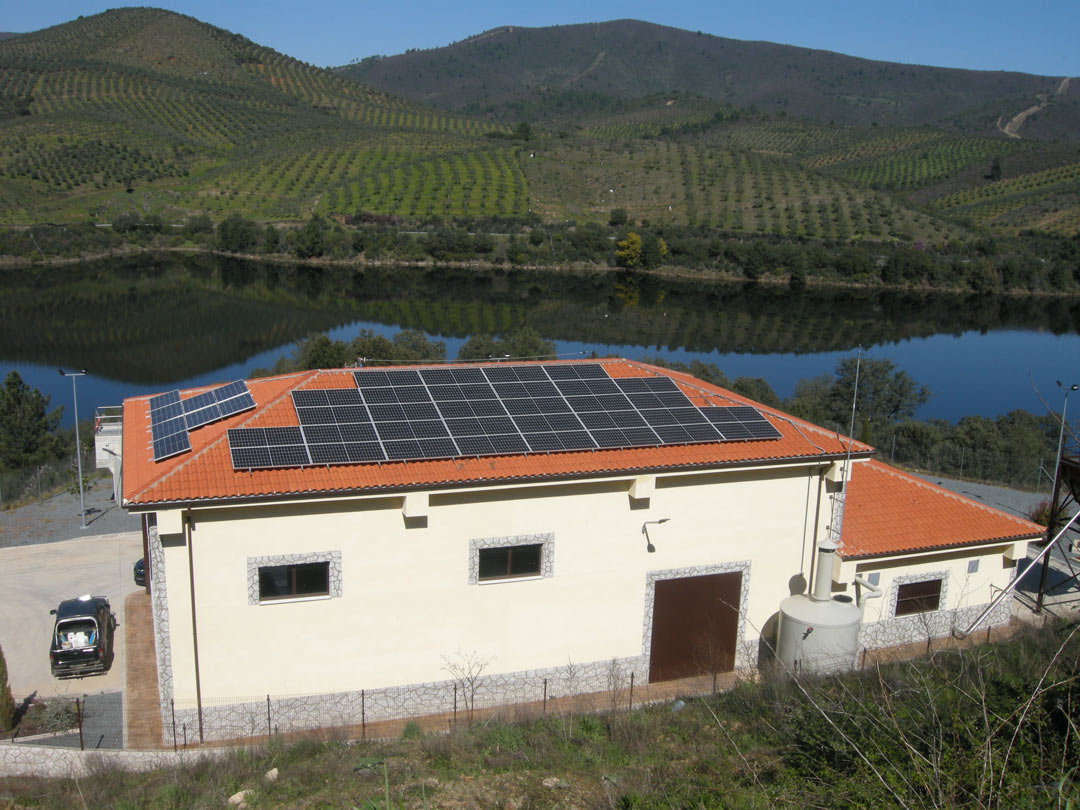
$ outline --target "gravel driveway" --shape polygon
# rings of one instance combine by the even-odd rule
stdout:
[[[111,478],[91,478],[90,488],[84,495],[87,512],[87,529],[81,529],[79,497],[66,492],[17,508],[0,510],[0,547],[6,547],[55,542],[84,537],[141,531],[140,518],[128,513],[112,501]]]

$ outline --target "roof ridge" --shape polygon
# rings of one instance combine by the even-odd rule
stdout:
[[[192,454],[160,476],[156,477],[128,500],[133,501],[148,493],[183,470],[189,465],[194,463],[212,449],[218,446],[223,440],[227,441],[228,429],[219,436]],[[295,376],[300,379],[294,384],[286,388],[276,397],[262,406],[247,414],[244,420],[237,425],[242,426],[263,413],[267,409],[277,404],[298,385],[318,374],[318,370],[304,370],[304,371],[264,378],[258,378],[258,382],[267,382],[284,380]]]
[[[1017,523],[1038,527],[1042,529],[1046,529],[1034,522],[953,492],[947,489],[877,459],[870,459],[871,465],[885,474],[905,481],[918,487],[926,489],[992,514],[1001,515]]]

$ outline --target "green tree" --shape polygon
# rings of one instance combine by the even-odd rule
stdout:
[[[487,335],[476,335],[469,338],[462,346],[457,356],[457,360],[485,360],[489,358],[542,359],[555,359],[555,343],[543,338],[531,327],[523,326],[497,339]]]
[[[635,268],[639,266],[641,261],[642,247],[642,238],[638,233],[631,231],[626,234],[625,238],[617,242],[616,257],[617,264],[622,267],[631,268]]]
[[[323,255],[325,249],[324,236],[325,222],[320,216],[315,215],[297,232],[295,248],[297,257],[302,259],[315,258]]]
[[[526,122],[522,122],[517,125],[514,134],[514,138],[524,141],[529,141],[532,137],[532,131],[530,125]]]
[[[989,174],[988,179],[992,181],[997,181],[1001,179],[1003,173],[1001,159],[995,156],[992,161]]]
[[[258,244],[259,236],[257,225],[253,222],[246,220],[238,214],[232,214],[219,224],[217,230],[217,246],[219,250],[235,253],[241,253],[250,251]]]
[[[423,332],[417,330],[403,330],[392,337],[393,351],[393,359],[399,363],[441,363],[446,361],[446,347],[444,341],[430,341]]]
[[[668,247],[664,240],[653,234],[648,234],[642,239],[640,262],[642,267],[647,268],[654,268],[660,266],[668,252]]]
[[[63,453],[62,444],[55,432],[61,419],[63,407],[48,411],[50,398],[25,383],[17,372],[13,370],[7,376],[0,392],[0,467],[7,469],[25,468],[59,456]]]
[[[615,208],[610,211],[608,224],[613,227],[619,227],[626,224],[628,221],[628,211],[624,208]]]
[[[262,248],[264,253],[271,254],[277,252],[280,244],[280,236],[277,228],[271,224],[267,224],[264,230]]]
[[[761,377],[752,378],[748,377],[738,377],[731,388],[735,392],[768,406],[780,407],[781,400],[769,383]]]
[[[14,726],[16,707],[8,680],[5,657],[0,646],[0,732],[9,730]]]

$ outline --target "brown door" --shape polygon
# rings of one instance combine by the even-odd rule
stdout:
[[[655,588],[649,680],[655,682],[718,672],[727,672],[733,670],[741,589],[741,572],[735,572],[655,581]]]

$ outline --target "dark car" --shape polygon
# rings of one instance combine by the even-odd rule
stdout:
[[[141,558],[134,563],[133,572],[134,582],[136,586],[145,587],[146,583],[145,570],[145,558]]]
[[[60,678],[107,672],[112,663],[114,635],[117,622],[107,597],[85,595],[74,599],[64,600],[51,613],[56,616],[50,652],[50,662],[52,674]]]

